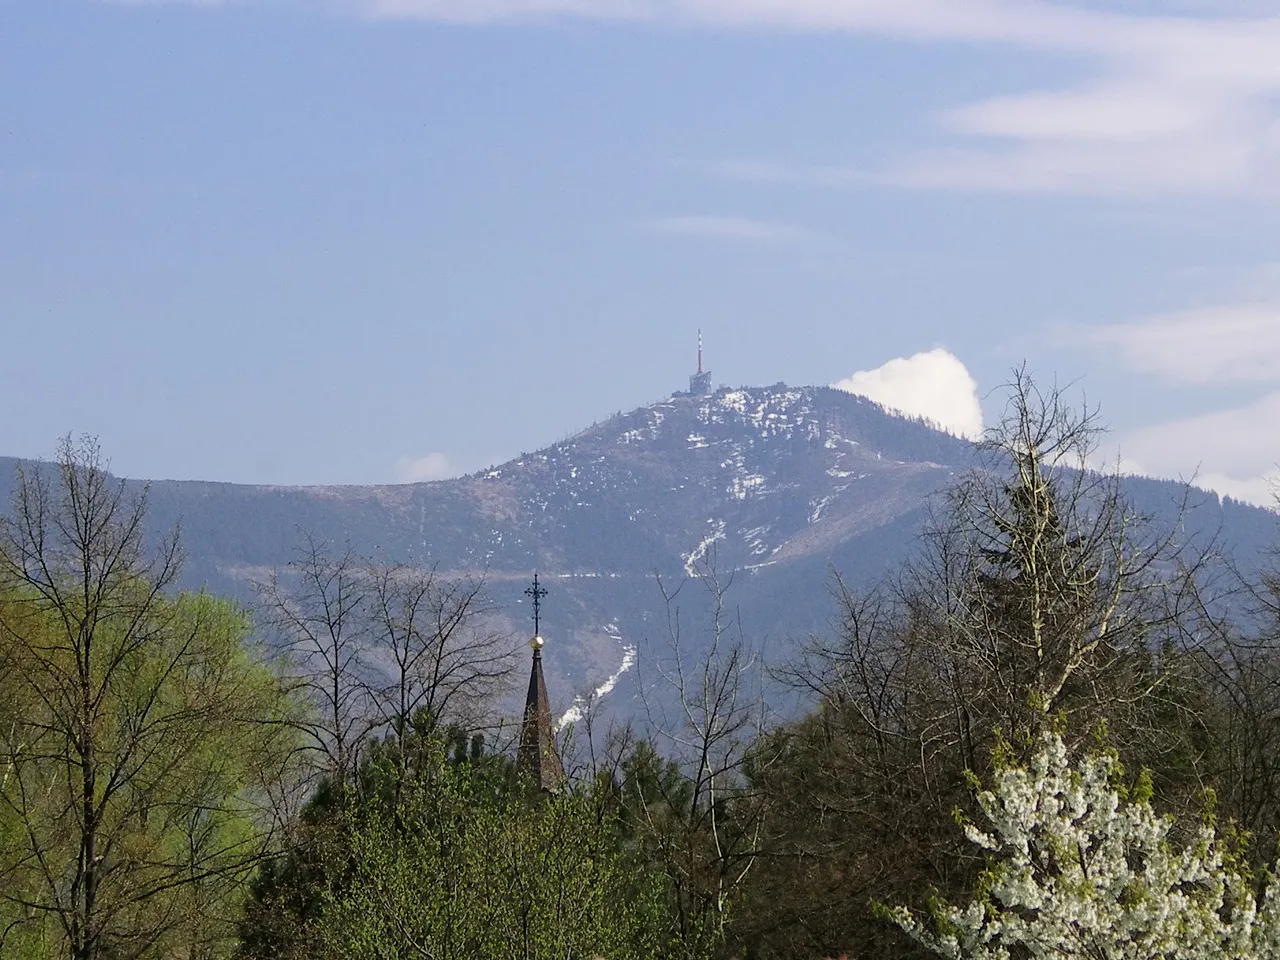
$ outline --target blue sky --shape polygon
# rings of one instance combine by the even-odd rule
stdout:
[[[45,455],[64,431],[96,433],[122,474],[275,483],[387,482],[473,471],[683,387],[700,327],[718,383],[834,383],[855,374],[898,406],[964,411],[976,390],[990,420],[999,410],[991,392],[1023,358],[1041,380],[1071,383],[1101,406],[1115,445],[1134,466],[1266,502],[1280,436],[1280,2],[1056,4],[1010,0],[246,0],[221,3],[0,0],[0,342],[4,349],[0,454]],[[964,366],[937,362],[944,348]]]

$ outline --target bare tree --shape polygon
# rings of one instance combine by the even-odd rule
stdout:
[[[266,624],[275,633],[278,648],[286,655],[295,690],[307,698],[315,709],[309,721],[300,724],[309,752],[319,759],[318,769],[341,782],[355,769],[362,740],[371,728],[370,693],[362,674],[369,641],[370,595],[365,565],[349,545],[339,553],[330,544],[305,531],[293,559],[284,571],[274,570],[266,581],[257,585],[259,603]]]
[[[1080,733],[1102,716],[1139,723],[1137,705],[1156,694],[1178,654],[1186,650],[1193,635],[1185,630],[1213,544],[1192,545],[1181,539],[1186,499],[1177,507],[1179,519],[1163,529],[1136,511],[1123,493],[1119,473],[1091,470],[1101,432],[1095,410],[1071,407],[1057,389],[1043,393],[1022,368],[1009,380],[1006,413],[981,446],[982,464],[948,491],[944,508],[926,532],[924,556],[904,576],[901,590],[942,670],[955,680],[958,707],[968,713],[956,733],[963,742],[976,743],[975,727],[1002,726],[1008,733],[1035,726],[1054,713],[1077,718]],[[971,753],[965,761],[976,766],[979,758]]]
[[[483,579],[466,577],[450,580],[438,576],[435,570],[392,565],[369,570],[370,648],[375,668],[388,674],[386,683],[373,682],[372,697],[379,721],[399,734],[417,716],[432,725],[453,722],[472,729],[483,722],[485,710],[505,686],[514,666],[515,645],[509,636],[490,628],[487,622],[491,610]]]
[[[753,788],[749,768],[767,762],[757,748],[766,723],[761,657],[745,642],[736,613],[728,608],[725,594],[732,582],[717,575],[714,554],[705,559],[698,576],[669,589],[659,580],[668,615],[667,648],[649,664],[656,678],[652,686],[640,683],[650,727],[665,749],[662,756],[644,745],[624,764],[631,776],[623,802],[673,885],[679,938],[691,948],[724,939],[732,900],[758,859],[761,823],[750,800]],[[701,589],[709,605],[705,629],[688,631],[679,601],[685,588]]]
[[[1280,566],[1280,551],[1274,551],[1257,572],[1232,560],[1226,564],[1230,575],[1227,588],[1201,598],[1199,633],[1207,639],[1199,656],[1194,659],[1193,690],[1199,697],[1197,715],[1204,744],[1204,778],[1214,785],[1221,815],[1232,819],[1255,839],[1249,850],[1261,863],[1268,858],[1280,839]]]
[[[740,898],[733,927],[735,945],[748,956],[763,958],[805,955],[914,956],[914,952],[895,931],[879,926],[871,910],[872,901],[892,896],[907,898],[932,887],[947,890],[962,886],[976,864],[965,862],[963,846],[952,841],[952,811],[967,800],[967,785],[955,750],[956,704],[950,681],[927,646],[913,641],[912,614],[891,588],[882,585],[856,591],[835,575],[832,588],[836,608],[830,633],[809,638],[794,661],[775,669],[776,679],[816,700],[813,712],[767,733],[762,750],[770,763],[753,772],[759,818],[762,867],[751,874]]]
[[[440,744],[468,747],[462,728],[473,732],[512,671],[513,640],[492,628],[483,579],[441,577],[435,570],[371,564],[348,548],[340,554],[313,536],[305,536],[295,562],[259,587],[265,617],[290,661],[289,670],[298,691],[309,699],[313,713],[302,727],[312,759],[312,786],[318,774],[321,786],[307,815],[296,817],[280,856],[262,874],[242,927],[244,956],[310,956],[320,949],[312,921],[326,884],[350,859],[348,785],[360,790],[373,779],[356,775],[363,760],[394,765],[396,798],[422,770]],[[469,745],[473,759],[483,755],[483,738],[476,734]]]
[[[950,833],[952,811],[971,802],[967,771],[985,770],[1001,732],[1017,746],[1023,734],[1066,717],[1070,736],[1086,737],[1104,720],[1127,760],[1153,767],[1161,793],[1174,803],[1198,800],[1206,747],[1199,699],[1186,684],[1203,652],[1196,607],[1211,545],[1181,542],[1180,515],[1165,527],[1138,513],[1124,496],[1117,474],[1091,471],[1100,431],[1093,411],[1070,408],[1059,391],[1041,392],[1021,368],[1008,383],[1008,407],[979,450],[981,462],[942,496],[909,564],[884,584],[861,592],[835,580],[838,615],[830,637],[813,639],[781,677],[815,697],[816,711],[773,735],[782,757],[762,779],[770,869],[754,873],[741,935],[760,956],[785,955],[785,943],[817,953],[904,957],[914,951],[895,931],[876,924],[871,899],[912,899],[928,888],[967,893],[982,866]]]
[[[248,783],[287,753],[287,738],[266,720],[285,711],[277,684],[244,656],[245,617],[228,605],[204,596],[170,598],[182,562],[176,529],[149,554],[144,548],[146,491],[131,495],[125,483],[112,478],[95,440],[62,440],[55,465],[21,466],[11,514],[0,523],[0,641],[8,682],[22,706],[0,733],[0,820],[10,822],[0,853],[0,906],[18,912],[7,933],[53,921],[74,960],[135,957],[170,946],[185,924],[184,950],[199,956],[203,936],[191,912],[224,900],[258,860],[266,840]]]

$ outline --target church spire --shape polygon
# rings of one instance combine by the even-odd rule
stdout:
[[[533,654],[531,671],[517,756],[518,767],[529,775],[540,791],[557,793],[564,781],[564,774],[555,741],[551,712],[543,674],[541,652],[545,642],[540,634],[540,612],[541,600],[547,593],[535,574],[533,585],[524,592],[533,599],[535,634],[530,643]]]

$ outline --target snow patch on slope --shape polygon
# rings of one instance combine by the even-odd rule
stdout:
[[[556,723],[556,729],[559,730],[572,723],[582,721],[589,702],[596,702],[611,692],[625,673],[634,667],[637,660],[637,648],[633,643],[623,647],[623,658],[619,668],[594,690],[589,697],[576,697],[569,709],[565,711]],[[604,628],[610,637],[621,642],[621,638],[618,633],[616,620]]]
[[[689,577],[694,578],[698,576],[696,565],[705,559],[711,547],[717,542],[725,538],[725,521],[721,520],[717,521],[709,518],[707,523],[714,526],[712,532],[702,539],[691,553],[684,557],[684,566],[686,573]]]

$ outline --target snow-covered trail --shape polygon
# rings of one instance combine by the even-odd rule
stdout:
[[[623,675],[635,665],[637,656],[637,648],[633,645],[628,645],[623,648],[623,659],[619,669],[603,683],[595,689],[590,699],[596,701],[603,697],[613,690]],[[576,723],[583,718],[586,705],[586,698],[576,697],[572,706],[559,718],[556,724],[557,731],[571,723]]]

